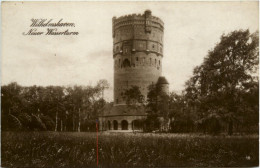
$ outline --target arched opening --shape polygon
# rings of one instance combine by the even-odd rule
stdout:
[[[121,122],[122,130],[128,130],[128,122],[125,120],[124,120]]]
[[[113,122],[113,126],[114,130],[118,130],[118,123],[115,119]]]
[[[108,123],[108,130],[111,130],[111,124],[109,120]]]
[[[126,58],[123,62],[123,67],[130,67],[130,61],[127,59]]]

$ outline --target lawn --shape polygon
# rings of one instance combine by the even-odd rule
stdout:
[[[219,166],[224,167],[228,166],[235,167],[233,166],[245,167],[258,166],[259,159],[258,148],[258,135],[244,136],[215,136],[192,134],[145,134],[139,133],[135,134],[129,133],[100,133],[98,138],[99,142],[99,167],[169,167],[174,166],[178,167],[183,166],[187,167],[194,166],[198,167],[213,166]],[[41,132],[2,132],[2,140],[1,157],[3,167],[95,167],[97,163],[96,160],[96,133],[89,133]]]

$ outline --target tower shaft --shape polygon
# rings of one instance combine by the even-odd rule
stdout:
[[[136,15],[136,14],[124,16],[118,18],[114,17],[113,20],[113,48],[114,70],[114,105],[125,104],[125,102],[122,95],[126,89],[128,89],[132,86],[138,86],[141,92],[146,98],[148,91],[148,86],[156,83],[162,71],[163,45],[163,38],[164,26],[163,22],[158,17],[152,16],[151,11],[147,10],[141,15]]]

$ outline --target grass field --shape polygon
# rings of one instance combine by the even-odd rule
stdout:
[[[258,135],[242,137],[243,136],[212,136],[180,134],[130,134],[123,133],[115,134],[101,133],[99,136],[99,167],[160,167],[183,166],[187,167],[194,166],[198,167],[213,166],[236,166],[245,167],[258,166]],[[67,133],[45,132],[2,132],[2,166],[5,167],[96,167],[96,133]]]

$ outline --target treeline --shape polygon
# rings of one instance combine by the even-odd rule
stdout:
[[[171,130],[174,132],[187,132],[200,131],[206,133],[211,133],[216,134],[222,132],[226,132],[231,135],[234,132],[243,132],[248,133],[253,132],[258,133],[259,103],[259,80],[258,76],[259,64],[259,44],[258,31],[252,34],[247,30],[240,30],[238,31],[234,31],[226,35],[222,35],[220,42],[216,45],[214,49],[209,51],[202,64],[194,68],[193,75],[185,84],[185,89],[182,95],[178,95],[173,93],[170,96],[170,111],[169,115],[174,118],[174,122],[171,123]]]
[[[213,49],[209,51],[202,64],[194,68],[192,77],[186,82],[184,91],[180,95],[173,92],[168,95],[163,94],[158,86],[150,86],[146,103],[138,87],[134,86],[122,94],[127,104],[137,108],[141,103],[144,107],[148,115],[145,120],[140,121],[139,125],[143,125],[145,131],[150,132],[156,130],[171,132],[198,132],[216,134],[221,132],[225,132],[231,135],[233,132],[246,133],[258,133],[259,103],[259,80],[258,76],[259,62],[259,44],[258,31],[252,34],[247,30],[234,31],[226,35],[222,35],[220,41]],[[2,130],[39,130],[62,131],[91,131],[95,130],[95,123],[99,113],[103,111],[105,103],[103,96],[104,89],[108,87],[107,81],[101,80],[94,86],[79,86],[67,87],[53,86],[43,87],[39,86],[23,87],[16,83],[12,83],[1,87],[1,116]]]
[[[74,86],[70,87],[52,86],[43,87],[41,86],[37,86],[23,87],[16,83],[15,82],[1,87],[1,122],[3,131],[10,130],[28,130],[69,131],[94,131],[96,121],[99,111],[103,110],[103,107],[106,102],[104,101],[103,96],[104,89],[108,88],[108,82],[105,80],[100,80],[96,86]]]

